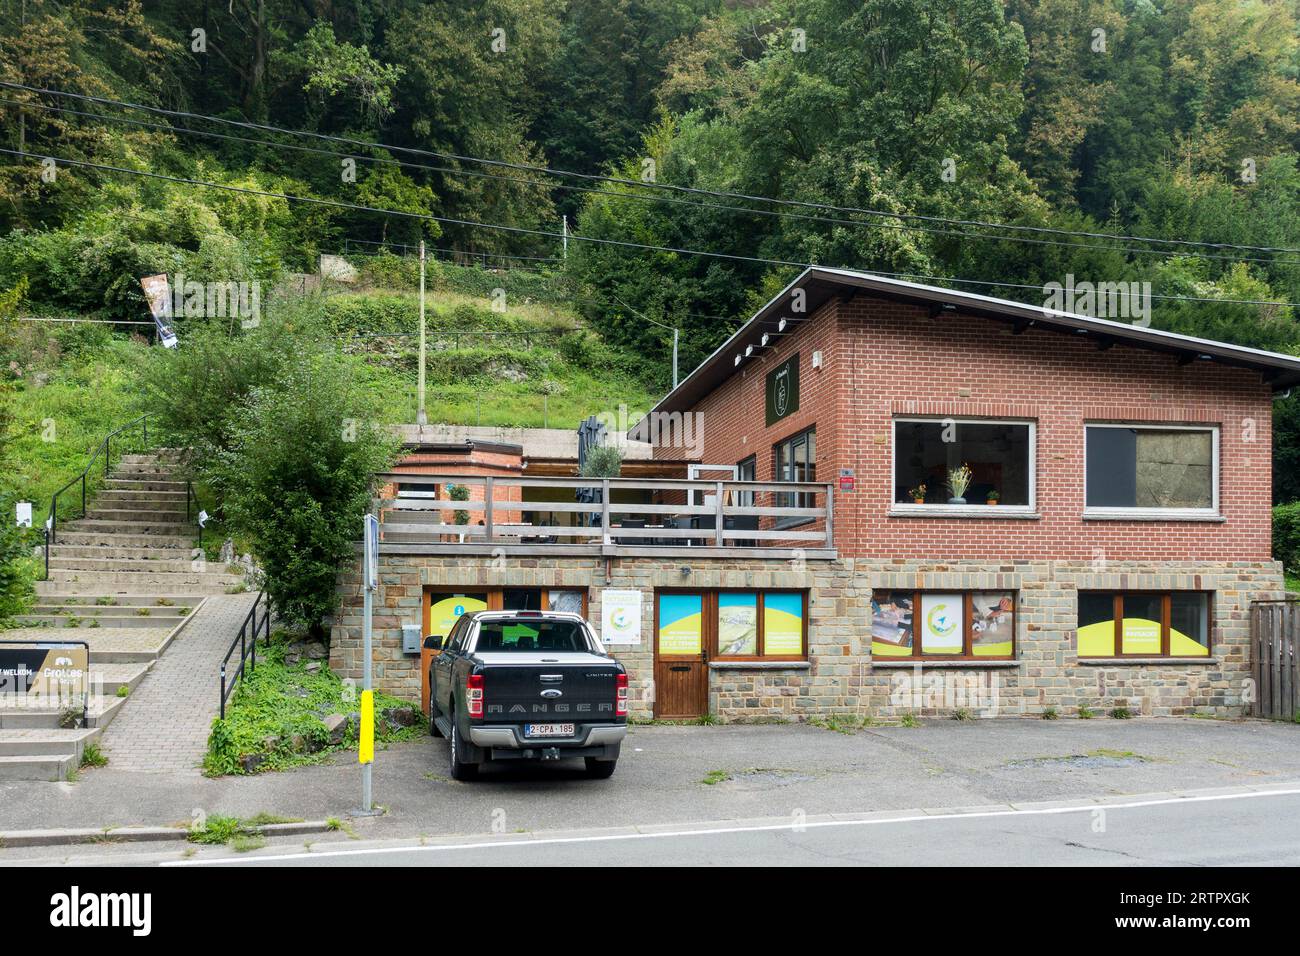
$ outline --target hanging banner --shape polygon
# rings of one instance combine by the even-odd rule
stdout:
[[[172,302],[167,273],[142,277],[140,281],[157,329],[158,340],[165,348],[174,348],[179,344],[172,325]]]
[[[778,365],[766,376],[765,399],[765,419],[768,426],[799,410],[799,353],[795,354]]]

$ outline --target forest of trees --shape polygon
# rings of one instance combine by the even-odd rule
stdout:
[[[247,278],[300,269],[347,240],[431,244],[462,252],[558,257],[562,216],[572,235],[564,268],[577,308],[614,343],[648,356],[647,377],[667,381],[666,327],[680,327],[684,369],[710,353],[748,311],[809,262],[951,281],[956,287],[1039,302],[1043,283],[1066,277],[1152,283],[1154,326],[1281,351],[1300,351],[1300,212],[1300,0],[351,0],[0,0],[0,198],[0,293],[25,278],[32,306],[139,318],[138,275],[179,269],[196,278]],[[1278,403],[1277,495],[1300,499],[1300,405]],[[152,173],[164,179],[75,165],[79,162]],[[323,135],[312,140],[267,130],[265,125]],[[53,182],[43,175],[42,157],[56,158]],[[238,187],[224,192],[180,179]]]

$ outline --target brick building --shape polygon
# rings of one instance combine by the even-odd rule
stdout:
[[[1250,601],[1281,596],[1281,569],[1270,558],[1272,395],[1300,383],[1300,359],[1115,322],[851,272],[813,267],[767,305],[631,429],[668,462],[682,457],[672,430],[693,429],[699,452],[686,481],[606,482],[606,500],[640,493],[641,511],[617,505],[592,518],[584,537],[526,543],[520,537],[461,542],[454,561],[440,547],[393,546],[384,557],[394,575],[393,622],[422,605],[425,631],[439,596],[464,592],[506,606],[551,592],[581,603],[632,672],[636,712],[664,717],[799,718],[815,714],[1026,713],[1128,710],[1148,714],[1239,714],[1247,687]],[[641,604],[640,642],[617,644],[604,592]],[[335,632],[336,667],[356,669],[356,611],[347,605]],[[421,665],[391,648],[381,652],[394,689],[414,693]],[[486,494],[515,509],[518,496],[485,485]]]

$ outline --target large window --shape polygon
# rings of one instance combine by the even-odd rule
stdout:
[[[1080,592],[1078,600],[1077,646],[1079,657],[1208,657],[1210,653],[1209,638],[1209,594],[1202,592]]]
[[[662,655],[692,656],[708,649],[710,657],[727,660],[806,659],[806,603],[804,591],[750,591],[659,592],[657,607],[658,652]]]
[[[1034,505],[1034,424],[1025,422],[1004,422],[943,419],[896,419],[894,423],[894,500],[896,510],[943,510],[993,506],[1030,511]],[[959,488],[963,477],[967,487]]]
[[[1211,428],[1086,425],[1085,430],[1086,452],[1086,508],[1094,510],[1148,510],[1217,513],[1218,430]]]
[[[1015,652],[1015,595],[1010,592],[926,592],[876,590],[872,596],[872,657],[884,659],[905,658],[941,659],[1013,659]]]
[[[774,445],[774,482],[816,482],[816,465],[815,430],[810,428]],[[815,507],[815,495],[811,493],[779,493],[775,500],[775,507]]]

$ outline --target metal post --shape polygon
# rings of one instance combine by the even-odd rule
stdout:
[[[45,567],[45,572],[44,579],[49,580],[50,540],[50,528],[44,528],[44,545]]]
[[[367,581],[363,589],[364,596],[363,605],[363,642],[364,646],[363,657],[363,692],[371,690],[372,684],[372,592]],[[363,790],[361,812],[366,813],[372,812],[372,763],[364,763],[362,767],[362,782]]]
[[[567,260],[568,237],[567,214],[562,217],[562,255],[563,259]]]
[[[84,471],[81,480],[82,517],[84,518],[86,514],[86,506],[87,502],[86,493],[86,480]]]
[[[674,326],[673,333],[673,355],[672,359],[673,377],[673,387],[676,388],[678,384],[678,346],[679,330]]]
[[[420,274],[419,303],[419,335],[417,424],[421,426],[427,424],[427,418],[425,402],[426,330],[425,283],[425,242],[421,240],[419,248]]]

